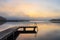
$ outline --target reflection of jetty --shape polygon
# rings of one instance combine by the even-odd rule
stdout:
[[[16,27],[10,28],[1,32],[0,33],[0,40],[11,40],[9,39],[14,40],[14,38],[17,32],[18,33],[37,33],[37,31],[35,29],[38,27],[36,26],[24,26],[20,27]],[[18,29],[21,29],[19,28],[23,28],[23,31],[18,31]],[[33,30],[25,30],[28,28],[33,28]]]

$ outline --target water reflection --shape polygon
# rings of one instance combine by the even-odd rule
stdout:
[[[16,40],[55,40],[56,39],[56,40],[60,40],[60,25],[57,24],[54,24],[54,23],[37,23],[37,26],[38,26],[38,33],[37,33],[37,37],[34,37],[34,34],[20,34]],[[53,32],[57,30],[57,33]],[[51,35],[50,37],[49,35]],[[53,35],[53,34],[55,34]],[[57,35],[57,34],[59,34]],[[52,37],[52,36],[54,36]],[[59,36],[58,36],[59,35]],[[56,36],[57,36],[57,37]],[[56,38],[55,38],[56,37]]]
[[[56,40],[60,40],[60,24],[52,23],[37,23],[38,29],[37,37],[35,37],[35,34],[19,34],[19,36],[15,39],[18,40],[53,40],[51,39]],[[8,22],[0,26],[0,31],[2,31],[8,28],[16,26],[25,26],[30,25],[31,26],[35,24],[32,22],[27,23],[29,22]]]
[[[51,31],[40,37],[38,37],[38,40],[60,40],[60,30],[54,30],[52,31]]]

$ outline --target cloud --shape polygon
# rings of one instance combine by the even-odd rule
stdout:
[[[26,15],[30,16],[31,18],[31,16],[34,17],[57,17],[55,16],[59,17],[60,15],[60,4],[59,6],[60,2],[59,4],[60,1],[58,0],[0,0],[0,12],[9,12],[7,14],[11,16],[13,15],[14,16],[18,16],[16,15],[21,16],[21,12],[20,14],[21,11],[24,12],[23,16]],[[9,14],[10,13],[12,14]]]
[[[23,12],[14,13],[10,12],[0,12],[0,16],[5,17],[7,19],[29,19],[30,17]]]

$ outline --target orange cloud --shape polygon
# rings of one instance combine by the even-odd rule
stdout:
[[[20,3],[22,4],[15,5],[15,6],[11,4],[4,4],[4,6],[2,7],[0,7],[0,12],[10,12],[12,13],[8,15],[12,16],[10,15],[19,16],[17,15],[21,16],[21,13],[19,12],[23,12],[25,14],[23,15],[28,15],[28,16],[36,18],[34,17],[53,17],[60,16],[60,14],[58,14],[49,10],[48,10],[43,7],[41,6],[43,5],[40,5],[32,3],[29,4],[25,3]]]

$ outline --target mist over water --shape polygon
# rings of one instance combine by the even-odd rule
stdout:
[[[37,22],[38,29],[38,33],[37,34],[19,34],[19,35],[16,40],[50,40],[51,39],[56,40],[60,40],[60,24],[59,23],[55,23],[43,22]],[[2,25],[0,25],[0,32],[12,27],[17,26],[30,26],[35,25],[34,22],[8,22]],[[35,36],[36,35],[36,38]]]

